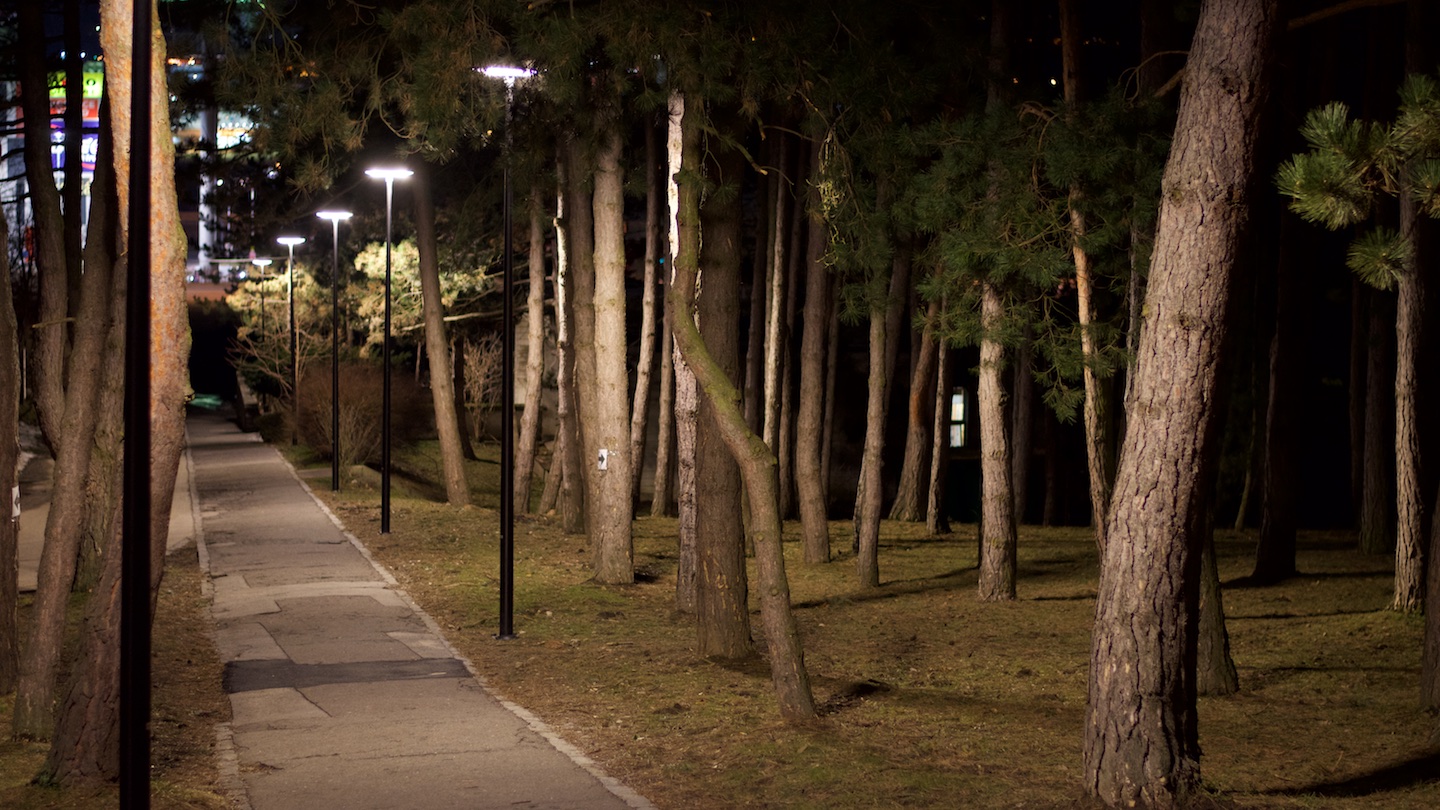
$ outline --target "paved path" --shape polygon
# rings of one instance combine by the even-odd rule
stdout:
[[[217,641],[233,708],[233,749],[246,800],[256,810],[402,808],[647,808],[649,802],[608,777],[526,713],[489,695],[427,618],[313,496],[277,452],[217,415],[191,415],[188,425],[201,557],[212,578]]]

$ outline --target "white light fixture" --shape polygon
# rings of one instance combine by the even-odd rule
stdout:
[[[488,77],[504,80],[507,84],[512,84],[515,80],[529,77],[535,75],[535,71],[530,69],[505,65],[490,65],[477,69]]]

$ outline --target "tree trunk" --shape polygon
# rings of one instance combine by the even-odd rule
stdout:
[[[593,399],[583,432],[588,458],[596,465],[587,480],[587,519],[597,581],[603,584],[631,584],[635,581],[632,532],[633,504],[631,497],[630,416],[626,354],[624,212],[621,135],[614,121],[608,121],[598,149],[593,198],[594,250],[593,306],[579,300],[577,310],[589,310],[584,320],[593,336],[590,349],[593,376],[582,392]]]
[[[1359,521],[1359,546],[1362,553],[1375,555],[1390,554],[1395,547],[1394,522],[1395,499],[1393,493],[1395,434],[1390,423],[1396,411],[1390,399],[1392,395],[1389,380],[1396,378],[1391,371],[1391,345],[1395,332],[1394,297],[1388,293],[1370,290],[1369,345],[1367,356],[1364,455],[1364,488]]]
[[[1198,695],[1221,696],[1232,694],[1239,690],[1238,673],[1232,657],[1225,619],[1221,587],[1215,553],[1212,519],[1208,509],[1204,514],[1205,526],[1198,533],[1203,544],[1201,554],[1199,608],[1196,667],[1196,687]]]
[[[1110,806],[1178,807],[1190,803],[1201,786],[1193,662],[1196,655],[1201,545],[1195,515],[1207,505],[1206,487],[1217,456],[1215,398],[1234,271],[1254,173],[1259,124],[1270,73],[1267,61],[1279,20],[1275,0],[1210,0],[1202,6],[1184,83],[1173,145],[1165,171],[1158,230],[1134,382],[1134,402],[1109,515],[1094,622],[1084,740],[1085,791]]]
[[[806,262],[806,284],[801,345],[799,361],[801,379],[796,427],[796,440],[794,473],[801,521],[803,557],[807,564],[825,563],[830,560],[828,513],[822,482],[821,443],[823,428],[825,363],[830,311],[833,294],[829,271],[823,261],[825,231],[812,220]]]
[[[765,345],[763,419],[762,426],[764,440],[778,457],[781,453],[778,446],[784,349],[789,336],[784,333],[787,289],[786,284],[786,245],[790,235],[790,194],[784,182],[775,182],[774,187],[774,201],[771,207],[774,215],[773,242],[769,251],[770,259],[767,277],[769,282]],[[788,139],[780,134],[777,149],[783,162],[786,154],[784,146]]]
[[[1017,526],[1023,523],[1027,509],[1029,472],[1033,443],[1034,401],[1035,384],[1033,374],[1033,331],[1027,324],[1024,336],[1016,352],[1012,379],[1014,395],[1011,416],[1012,451],[1011,456],[1011,483],[1014,505],[1014,519]]]
[[[942,340],[937,342],[937,376],[934,405],[934,425],[931,433],[933,442],[926,514],[928,532],[933,535],[950,533],[947,497],[947,484],[950,455],[949,426],[951,415],[951,390],[953,386],[953,375],[948,345]]]
[[[0,284],[0,427],[0,472],[0,694],[7,694],[16,687],[19,654],[17,605],[18,549],[18,511],[18,468],[19,447],[18,432],[21,383],[19,361],[20,344],[11,283]],[[0,278],[11,279],[8,249],[0,253]],[[0,215],[0,244],[9,245],[8,219]]]
[[[1002,370],[1005,349],[994,335],[1003,318],[1003,305],[999,291],[989,281],[981,281],[981,320],[983,335],[980,344],[980,360],[977,399],[981,438],[981,469],[982,489],[979,576],[979,596],[984,601],[1008,601],[1016,598],[1017,537],[1013,510],[1014,502],[1011,480],[1010,448],[1004,404],[1005,397]]]
[[[738,660],[754,654],[748,610],[748,595],[739,470],[720,435],[720,415],[707,393],[700,403],[696,443],[697,587],[697,652],[704,657]],[[740,197],[738,193],[714,195],[700,211],[701,242],[699,276],[704,279],[697,303],[700,336],[716,367],[733,386],[741,372],[738,338],[741,247]],[[712,151],[717,181],[736,183],[745,167],[740,153],[733,151]]]
[[[152,211],[149,232],[151,280],[151,442],[150,589],[152,610],[163,571],[174,485],[184,441],[184,404],[188,388],[187,360],[189,347],[184,277],[187,240],[180,225],[175,185],[152,182]],[[120,633],[118,544],[112,544],[99,591],[92,597],[78,661],[79,670],[61,710],[46,769],[61,784],[108,781],[118,778],[118,749],[112,741],[118,733]],[[102,2],[102,42],[110,75],[116,79],[111,100],[119,223],[128,222],[130,101],[129,97],[131,5],[114,0]],[[165,47],[157,19],[151,30],[153,59],[148,69],[153,104],[150,117],[153,177],[171,177],[174,170],[174,148],[171,140],[164,67]],[[88,288],[82,295],[82,312],[90,297]],[[87,279],[98,268],[86,268]]]
[[[80,0],[65,0],[63,14],[64,65],[65,75],[65,110],[63,119],[64,143],[64,175],[62,193],[62,203],[65,231],[64,246],[67,282],[67,298],[72,310],[79,302],[83,263],[83,134],[84,64]]]
[[[524,403],[516,451],[513,502],[513,513],[528,514],[541,425],[545,338],[544,320],[545,274],[544,244],[541,195],[537,186],[532,189],[529,200],[529,232],[528,255],[529,286],[527,292],[527,349],[525,373]]]
[[[838,369],[839,324],[840,320],[838,302],[832,300],[828,329],[823,423],[821,445],[821,467],[822,497],[827,509],[828,519],[831,487],[830,483],[832,468],[831,463],[833,444],[836,381]]]
[[[55,184],[52,168],[51,142],[48,137],[26,138],[23,156],[33,222],[33,254],[40,290],[39,320],[35,327],[36,342],[34,369],[31,373],[35,388],[35,400],[41,428],[51,448],[57,451],[64,435],[63,423],[68,406],[66,399],[69,301],[64,239],[65,232],[60,193]],[[19,78],[23,87],[48,88],[43,4],[28,2],[19,4],[17,16]],[[48,133],[50,114],[48,92],[22,93],[21,102],[24,120],[45,123],[41,133]]]
[[[934,382],[939,342],[936,337],[934,326],[939,313],[939,299],[930,302],[924,325],[916,352],[918,357],[912,372],[908,396],[906,445],[896,495],[889,514],[890,519],[911,522],[923,519],[921,492],[928,491],[926,480],[929,469],[929,455],[932,444],[930,430],[933,420]]]
[[[1299,322],[1304,310],[1298,299],[1302,291],[1301,261],[1293,254],[1300,246],[1295,228],[1300,224],[1293,215],[1285,212],[1281,225],[1275,312],[1275,325],[1269,352],[1269,388],[1265,414],[1261,525],[1252,580],[1261,583],[1275,583],[1296,574],[1296,538],[1297,524],[1295,479],[1299,476],[1294,460],[1298,450],[1294,426],[1301,415],[1301,409],[1296,407],[1301,391],[1302,381],[1297,366],[1302,360],[1299,350],[1305,335]]]
[[[782,332],[783,338],[780,368],[781,388],[777,454],[778,458],[777,481],[781,518],[793,516],[794,502],[794,477],[793,473],[795,408],[793,404],[796,375],[792,357],[794,348],[792,338],[794,333],[798,306],[798,296],[793,293],[799,288],[805,236],[807,213],[797,200],[792,211],[785,286],[786,291]]]
[[[678,125],[682,135],[682,165],[687,171],[673,176],[680,203],[677,209],[679,241],[675,264],[675,282],[668,294],[673,298],[675,340],[686,363],[716,410],[715,426],[741,470],[751,510],[750,534],[756,551],[756,566],[772,679],[781,715],[791,722],[806,722],[817,715],[799,636],[790,605],[790,595],[784,568],[774,453],[746,427],[738,393],[726,374],[710,356],[691,315],[694,300],[700,236],[698,229],[699,190],[693,179],[699,159],[699,129],[692,115],[684,114],[684,97],[672,95],[672,129]]]
[[[645,130],[646,219],[640,347],[637,361],[635,390],[632,402],[629,456],[631,463],[631,501],[635,506],[639,504],[641,475],[644,467],[645,447],[648,429],[651,380],[654,367],[656,334],[657,276],[659,254],[661,194],[657,164],[658,156],[655,127],[647,123]]]
[[[469,488],[466,478],[453,385],[453,364],[449,351],[449,341],[445,331],[435,229],[435,212],[428,172],[423,166],[412,179],[419,276],[421,290],[426,350],[436,429],[438,436],[447,501],[452,506],[461,507],[470,504]],[[513,403],[501,402],[500,408],[513,408]]]
[[[694,375],[683,359],[678,341],[673,336],[675,320],[680,317],[675,297],[667,293],[666,309],[669,314],[672,337],[672,364],[675,378],[674,411],[675,431],[678,556],[677,563],[677,610],[683,613],[696,612],[698,571],[696,489],[695,474],[698,396]],[[684,159],[682,137],[683,97],[676,92],[669,99],[667,123],[667,173],[666,190],[670,213],[668,241],[671,259],[671,288],[678,280],[678,258],[681,248],[679,184],[675,176],[681,172]],[[698,225],[698,208],[690,213],[692,223]],[[691,256],[690,261],[698,260],[698,246]],[[692,314],[687,306],[686,317]]]
[[[570,171],[568,150],[562,147],[562,157],[557,163],[557,251],[555,275],[557,338],[557,417],[559,428],[555,463],[560,466],[559,508],[563,530],[571,535],[585,532],[584,483],[582,479],[579,417],[576,411],[574,350],[572,340],[574,308],[572,304],[570,232],[576,225],[566,219],[570,209],[567,205]]]
[[[658,517],[668,514],[671,499],[674,463],[676,406],[676,383],[670,306],[667,295],[662,302],[664,310],[659,344],[660,386],[658,401],[657,443],[654,482],[651,506],[651,514]],[[667,267],[673,266],[673,261],[668,261]]]
[[[856,500],[854,524],[857,571],[861,587],[878,587],[880,583],[878,560],[879,533],[883,503],[883,455],[889,396],[888,375],[895,365],[892,347],[899,339],[900,319],[894,316],[895,309],[904,310],[909,290],[909,270],[892,267],[885,308],[871,311],[869,367],[867,391],[866,428]]]
[[[750,291],[750,314],[746,353],[746,374],[743,394],[746,418],[752,432],[759,434],[763,431],[765,408],[767,343],[766,336],[769,326],[768,304],[773,280],[774,247],[777,224],[775,206],[780,187],[787,183],[787,139],[781,132],[769,144],[769,161],[775,168],[773,174],[756,177],[757,214],[755,228],[755,246]]]

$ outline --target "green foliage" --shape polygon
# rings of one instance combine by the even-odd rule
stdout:
[[[420,284],[418,251],[414,240],[408,239],[393,244],[391,254],[391,307],[392,332],[400,342],[412,343],[420,341],[423,327],[423,303]],[[357,314],[367,326],[366,344],[380,346],[383,335],[385,246],[383,242],[369,243],[356,257],[349,293]],[[486,267],[442,268],[440,275],[441,303],[446,312],[474,313],[482,302],[495,288],[495,280],[487,274]]]
[[[1387,123],[1352,120],[1347,106],[1335,102],[1311,111],[1301,129],[1310,149],[1294,156],[1279,169],[1276,181],[1281,193],[1291,198],[1290,208],[1307,220],[1334,230],[1370,222],[1380,196],[1408,196],[1427,217],[1440,218],[1440,82],[1431,76],[1409,75],[1400,89],[1400,107],[1395,121]],[[1372,227],[1361,234],[1350,247],[1346,263],[1366,284],[1388,290],[1404,275],[1412,262],[1412,247],[1394,230]]]

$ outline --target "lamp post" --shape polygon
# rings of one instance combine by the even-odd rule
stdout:
[[[513,91],[516,80],[534,75],[533,70],[511,66],[493,65],[482,68],[481,72],[488,77],[504,80],[506,90],[506,125],[502,168],[503,184],[502,349],[500,523],[500,595],[498,639],[515,638],[513,626],[513,578],[514,570],[513,513],[514,495],[513,472],[513,405],[514,393],[513,304],[512,285],[513,263],[512,228],[512,188],[510,170],[511,127],[513,107]]]
[[[400,168],[373,168],[366,170],[366,176],[384,181],[386,188],[386,232],[382,359],[383,366],[382,407],[381,511],[380,532],[387,535],[390,531],[390,462],[391,440],[390,416],[391,406],[391,348],[390,344],[391,320],[392,232],[393,181],[406,179],[414,174],[411,170]]]
[[[331,438],[332,448],[332,491],[338,492],[340,488],[340,441],[338,400],[339,378],[339,345],[338,290],[339,286],[338,231],[339,223],[352,217],[352,212],[339,210],[324,210],[316,213],[317,217],[327,220],[332,224],[332,311],[331,315],[332,359]]]
[[[295,236],[281,236],[276,241],[288,248],[287,273],[288,324],[290,361],[291,403],[291,416],[290,435],[292,446],[298,443],[299,404],[298,399],[298,339],[296,327],[293,256],[295,246],[305,242],[306,238]]]

